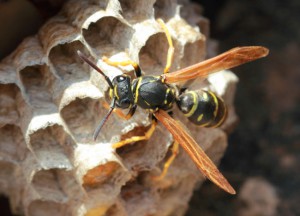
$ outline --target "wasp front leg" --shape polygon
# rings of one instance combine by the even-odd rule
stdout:
[[[157,20],[161,27],[164,31],[167,38],[168,43],[169,47],[168,50],[166,66],[165,65],[164,73],[168,73],[171,67],[173,61],[174,53],[174,48],[170,33],[163,20],[161,19],[159,19]]]
[[[150,127],[146,132],[145,135],[141,136],[134,136],[124,140],[122,140],[114,144],[113,143],[113,148],[119,148],[126,145],[131,143],[145,140],[149,140],[153,133],[156,127],[157,123],[157,122],[154,118]]]
[[[159,176],[155,176],[154,175],[153,180],[158,181],[162,180],[166,175],[170,166],[178,154],[179,152],[179,143],[176,141],[174,141],[174,144],[173,142],[171,150],[172,154],[164,164],[163,170]]]
[[[119,117],[125,120],[129,120],[134,114],[136,110],[137,106],[138,105],[133,105],[129,110],[127,114],[126,115],[119,109],[114,109],[113,112],[114,113]],[[109,105],[105,100],[102,105],[104,108],[109,109],[110,107]]]
[[[107,64],[111,66],[119,67],[120,66],[126,66],[131,65],[134,69],[136,77],[140,77],[142,76],[140,67],[139,66],[137,63],[131,60],[119,61],[113,61],[109,60],[105,55],[102,59],[102,61],[103,61]]]

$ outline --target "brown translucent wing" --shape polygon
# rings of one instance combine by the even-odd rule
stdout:
[[[185,81],[196,78],[201,77],[206,77],[210,74],[223,70],[232,68],[251,61],[267,56],[269,52],[267,48],[259,46],[249,46],[247,47],[237,47],[217,56],[199,63],[193,65],[171,73],[167,73],[162,75],[162,77],[165,83],[173,83]]]
[[[183,148],[189,155],[194,162],[198,168],[204,175],[218,186],[227,192],[231,194],[235,194],[235,191],[225,178],[220,172],[215,165],[200,147],[192,137],[191,137],[180,123],[172,118],[169,114],[162,110],[160,110],[154,113],[155,117],[168,129],[175,139]]]

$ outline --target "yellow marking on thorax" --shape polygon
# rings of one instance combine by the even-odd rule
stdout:
[[[142,100],[149,106],[151,106],[146,100]]]
[[[173,95],[175,95],[175,91],[172,87],[171,90],[171,91]]]
[[[139,78],[137,85],[135,94],[135,98],[134,103],[137,104],[138,97],[140,85],[142,80],[142,78]]]
[[[109,90],[109,97],[112,98],[113,98],[113,89],[111,87]]]
[[[149,83],[155,82],[159,80],[154,80],[156,79],[149,81]],[[159,79],[159,76],[152,76],[155,78]]]
[[[206,91],[203,91],[203,94],[202,94],[205,101],[208,101],[208,96]]]
[[[166,96],[169,94],[170,90],[170,88],[168,88],[166,92]],[[168,104],[166,103],[168,102],[166,98],[164,101],[164,104]]]
[[[119,96],[117,92],[117,84],[114,88],[114,96],[116,96],[119,101]]]

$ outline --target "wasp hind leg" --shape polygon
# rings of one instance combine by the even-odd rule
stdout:
[[[170,166],[178,154],[179,152],[179,143],[176,141],[174,141],[174,142],[171,149],[172,154],[164,164],[163,170],[160,175],[156,176],[152,176],[153,180],[158,181],[162,180],[166,175]]]
[[[156,119],[153,119],[150,128],[146,131],[145,135],[141,136],[134,136],[124,140],[122,140],[118,142],[113,144],[113,148],[117,148],[116,149],[131,143],[139,141],[148,140],[149,140],[153,133],[156,127],[157,123]]]
[[[119,61],[113,61],[109,60],[105,55],[102,59],[102,61],[103,61],[107,64],[111,66],[116,66],[114,67],[122,66],[126,66],[131,65],[134,69],[136,77],[140,77],[142,76],[140,67],[139,66],[137,63],[131,60]]]
[[[169,46],[168,50],[166,66],[165,65],[164,73],[168,73],[171,67],[173,61],[174,53],[174,48],[170,33],[163,20],[161,19],[157,19],[157,20],[161,27],[164,31],[167,38],[167,39]]]

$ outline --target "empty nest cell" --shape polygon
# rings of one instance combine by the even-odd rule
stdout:
[[[52,113],[56,110],[53,106],[52,97],[49,88],[51,88],[51,82],[48,82],[53,78],[51,73],[49,70],[48,66],[44,65],[37,65],[35,66],[28,66],[24,68],[24,69],[20,71],[20,75],[23,86],[24,84],[26,94],[27,94],[30,104],[37,108],[48,110],[48,112]]]
[[[62,118],[63,118],[72,134],[75,138],[77,142],[83,143],[87,143],[91,141],[93,132],[95,127],[96,127],[96,123],[95,119],[97,119],[94,115],[99,109],[99,101],[88,98],[80,99],[81,98],[77,98],[63,108],[60,113]],[[80,115],[77,114],[80,113]]]
[[[93,134],[95,129],[108,111],[107,109],[103,107],[103,100],[96,100],[89,98],[85,98],[81,99],[77,98],[63,108],[60,113],[77,142],[82,143],[89,143],[93,141]],[[113,113],[106,123],[98,137],[98,140],[101,140],[101,142],[109,142],[111,138],[115,135],[119,134],[122,128],[122,122],[120,125],[120,120],[115,118]],[[80,115],[77,114],[80,113]]]
[[[60,180],[62,175],[64,175],[64,172],[69,172],[62,169],[58,169],[54,168],[56,169],[42,170],[36,172],[31,183],[34,188],[38,194],[42,197],[47,197],[47,200],[51,200],[57,202],[62,202],[60,203],[66,202],[67,198],[67,197],[63,191],[62,188]]]
[[[171,18],[175,16],[176,12],[177,2],[177,0],[156,0],[155,4],[154,5],[154,9],[155,17],[156,19],[160,18],[166,21],[167,21]]]
[[[89,25],[88,29],[83,29],[83,36],[88,44],[92,47],[97,56],[108,55],[106,56],[111,56],[116,53],[123,51],[129,47],[130,39],[135,31],[132,28],[115,17],[111,16],[106,16],[108,17],[103,17],[96,22]]]
[[[19,114],[17,110],[16,99],[17,93],[18,95],[20,91],[18,87],[14,84],[0,84],[0,128],[2,125],[9,124],[15,124],[17,123],[19,118]]]
[[[184,47],[184,55],[181,61],[181,68],[184,68],[200,62],[201,61],[203,61],[205,56],[205,42],[201,39],[199,39],[192,43],[186,43]]]
[[[107,9],[108,5],[111,0],[91,0],[87,1],[70,1],[66,2],[62,11],[65,16],[66,17],[67,17],[72,24],[78,26],[82,26],[82,24],[87,18],[93,14],[98,12],[98,11]]]
[[[157,163],[163,159],[168,149],[168,144],[170,141],[170,137],[160,129],[158,125],[153,134],[149,140],[145,140],[131,143],[122,147],[117,149],[117,153],[122,159],[122,161],[127,168],[132,171],[138,173],[144,171],[149,171],[153,169],[157,164]],[[142,126],[137,126],[132,130],[125,134],[121,135],[121,140],[135,136],[142,136],[148,131],[150,126],[146,127]]]
[[[88,171],[83,177],[83,185],[86,190],[90,190],[94,188],[101,187],[101,185],[106,184],[115,184],[114,180],[118,176],[120,171],[123,172],[123,168],[117,163],[113,161],[111,161],[104,164],[99,165],[89,170]]]
[[[81,60],[77,54],[77,50],[79,50],[88,56],[88,52],[80,41],[73,41],[73,42],[62,44],[60,44],[52,48],[49,55],[49,58],[53,65],[55,69],[56,73],[60,78],[62,80],[66,83],[72,83],[87,80],[89,80],[89,72],[88,74],[89,68],[85,65],[83,64]]]
[[[0,143],[0,158],[16,161],[21,161],[25,158],[26,154],[27,151],[25,142],[21,131],[19,127],[14,125],[9,125],[9,124],[0,128],[0,138],[1,136]]]
[[[120,195],[124,203],[125,211],[126,209],[127,214],[132,216],[145,215],[152,215],[156,210],[157,200],[158,202],[157,197],[155,192],[152,187],[146,185],[141,179],[137,178],[137,179],[128,182],[122,187]],[[136,208],[136,206],[138,206],[141,208]]]
[[[30,135],[30,146],[36,157],[42,165],[44,167],[51,167],[56,165],[60,167],[70,168],[70,163],[68,157],[64,148],[65,141],[64,137],[64,130],[61,126],[57,125],[53,125],[45,128],[40,129],[31,134]]]
[[[164,33],[157,33],[148,38],[146,42],[145,46],[143,46],[139,53],[139,64],[142,70],[148,75],[160,75],[163,73],[165,65],[166,65],[167,54],[169,46],[168,45],[167,39]]]
[[[140,22],[152,16],[152,11],[153,5],[155,0],[142,1],[140,0],[129,0],[131,1],[125,0],[119,0],[122,10],[122,14],[124,18],[130,22]]]

